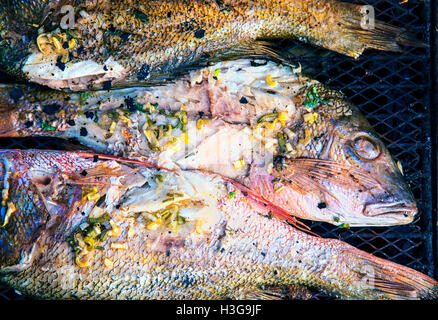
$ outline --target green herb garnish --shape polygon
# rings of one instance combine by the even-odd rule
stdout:
[[[278,117],[278,113],[274,112],[274,113],[267,114],[261,117],[257,120],[257,123],[261,123],[265,121],[268,121],[266,120],[272,118],[276,118]]]
[[[89,92],[81,92],[80,95],[79,99],[79,103],[82,107],[83,106],[88,98],[91,97],[91,96]]]
[[[47,122],[42,122],[41,124],[41,128],[46,131],[55,131],[58,129],[55,127],[51,126],[47,124],[45,123]]]

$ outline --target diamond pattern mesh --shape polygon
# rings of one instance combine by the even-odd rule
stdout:
[[[432,202],[433,197],[431,185],[436,182],[436,176],[432,176],[431,161],[436,157],[431,150],[431,137],[437,133],[431,129],[431,116],[435,111],[430,103],[431,89],[430,69],[432,61],[429,48],[405,48],[404,53],[392,53],[373,51],[366,52],[358,61],[321,49],[308,47],[297,42],[285,41],[281,45],[290,45],[290,60],[301,63],[304,72],[335,89],[341,90],[359,107],[382,138],[392,154],[402,164],[406,178],[417,198],[420,212],[415,222],[406,226],[341,229],[325,223],[309,223],[313,231],[324,237],[338,238],[377,256],[411,267],[434,277],[435,271],[433,244],[436,240]],[[367,3],[374,6],[377,19],[405,28],[413,32],[421,39],[429,40],[430,18],[434,2],[411,0],[405,3],[398,0],[368,0]],[[33,140],[26,139],[22,140],[5,139],[0,141],[0,148],[36,148],[59,149],[59,145],[51,139]],[[12,290],[0,285],[0,299],[24,299]],[[316,294],[312,299],[328,299],[323,294]],[[366,4],[362,1],[352,1],[358,3]]]

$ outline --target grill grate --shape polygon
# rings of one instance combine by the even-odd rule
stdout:
[[[325,223],[310,223],[312,230],[323,237],[338,238],[374,255],[408,266],[433,277],[437,277],[435,244],[436,240],[436,187],[437,181],[435,163],[437,156],[433,147],[436,139],[436,120],[434,71],[436,58],[435,44],[431,37],[436,29],[434,13],[437,9],[434,1],[409,0],[406,4],[399,0],[370,0],[366,3],[374,6],[377,19],[399,26],[403,26],[430,44],[430,48],[405,48],[404,53],[392,53],[373,51],[367,51],[358,61],[321,49],[311,48],[298,42],[284,41],[280,44],[290,46],[291,61],[301,62],[304,72],[335,89],[343,91],[362,111],[381,137],[395,159],[401,162],[408,182],[418,202],[419,215],[415,222],[409,225],[394,227],[370,227],[347,229],[341,229]],[[1,148],[38,148],[59,149],[59,145],[51,139],[1,139],[0,144]],[[0,285],[0,299],[24,299],[12,290]],[[328,299],[323,294],[316,294],[312,299]],[[364,4],[364,1],[351,1]]]

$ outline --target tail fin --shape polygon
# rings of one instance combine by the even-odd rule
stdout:
[[[418,39],[414,35],[403,28],[399,28],[383,22],[376,21],[373,29],[358,29],[354,30],[358,36],[360,40],[365,46],[367,48],[385,51],[400,52],[402,51],[401,45],[405,46],[420,47],[428,47],[428,45],[422,41]]]
[[[415,270],[384,259],[378,258],[372,255],[348,245],[343,252],[344,256],[352,267],[359,279],[356,283],[358,290],[366,297],[372,299],[416,300],[421,299],[438,299],[438,282],[431,278]]]
[[[317,33],[318,37],[318,44],[337,52],[357,59],[366,49],[374,49],[383,51],[398,52],[404,51],[401,46],[428,47],[423,41],[417,39],[416,36],[409,32],[404,28],[394,26],[384,22],[379,21],[374,18],[374,8],[371,6],[365,6],[341,2],[333,3],[335,20],[331,23],[323,30]]]

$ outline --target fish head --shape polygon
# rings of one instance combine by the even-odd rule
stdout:
[[[337,121],[333,121],[333,150],[328,153],[330,158],[337,162],[350,167],[348,175],[344,180],[349,188],[343,199],[350,201],[350,212],[356,216],[352,224],[379,225],[385,224],[389,225],[406,224],[412,222],[418,211],[415,199],[409,187],[405,181],[400,163],[396,163],[384,143],[356,107],[350,106],[351,112],[346,116],[340,117]]]
[[[318,120],[312,124],[301,122],[301,130],[308,132],[301,136],[308,136],[304,145],[298,146],[296,156],[284,160],[285,165],[277,177],[289,182],[291,186],[289,194],[295,197],[294,202],[305,217],[338,225],[361,226],[381,226],[398,225],[411,223],[418,211],[414,197],[403,177],[401,166],[395,162],[383,142],[357,108],[349,102],[342,94],[327,91],[320,87],[319,98],[331,102],[312,110],[318,116]]]

